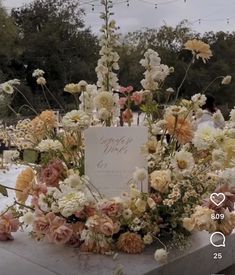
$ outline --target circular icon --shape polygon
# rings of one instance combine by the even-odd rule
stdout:
[[[226,240],[224,234],[220,232],[214,232],[210,237],[210,241],[213,246],[216,247],[225,247],[225,242]],[[219,240],[218,238],[219,236]],[[221,238],[222,236],[222,240]]]

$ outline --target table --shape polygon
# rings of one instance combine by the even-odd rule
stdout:
[[[135,255],[119,254],[115,261],[112,256],[93,255],[81,253],[78,249],[69,247],[52,245],[45,242],[37,242],[31,239],[26,232],[18,232],[14,234],[15,240],[12,242],[4,242],[0,243],[0,275],[22,275],[26,274],[41,275],[97,275],[122,274],[116,272],[121,270],[127,275],[206,275],[215,274],[226,268],[225,275],[235,275],[235,268],[231,267],[235,264],[235,233],[226,238],[226,248],[216,248],[211,245],[209,241],[210,235],[206,232],[199,232],[192,235],[191,240],[191,247],[186,251],[173,251],[169,256],[169,262],[165,265],[160,265],[154,260],[153,255],[156,247],[149,247],[142,255]],[[10,171],[5,174],[0,172],[0,182],[13,186],[17,175],[22,168],[13,167]],[[220,260],[213,260],[213,253],[219,251],[223,252],[223,258]],[[2,198],[0,201],[1,210],[6,202],[11,199]]]

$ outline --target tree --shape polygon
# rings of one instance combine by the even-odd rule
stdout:
[[[82,18],[84,13],[77,0],[38,0],[17,9],[12,9],[12,17],[20,31],[21,43],[24,50],[20,60],[26,69],[26,76],[27,82],[34,92],[37,88],[35,81],[32,77],[32,71],[37,68],[43,69],[46,73],[46,77],[49,82],[48,84],[56,95],[62,96],[63,92],[63,88],[66,83],[72,82],[76,82],[84,78],[88,81],[93,82],[95,78],[95,69],[98,53],[98,39],[93,35],[89,29],[84,28],[84,24]],[[25,72],[23,72],[22,79]]]
[[[193,94],[201,92],[203,88],[209,84],[215,77],[230,74],[235,80],[235,32],[231,33],[218,32],[216,33],[212,32],[203,34],[195,33],[189,26],[186,20],[175,27],[167,26],[163,26],[158,29],[147,29],[129,33],[123,38],[123,42],[119,50],[121,58],[120,61],[120,83],[124,85],[132,85],[137,89],[141,89],[140,81],[143,77],[143,70],[139,64],[140,60],[147,49],[150,48],[158,52],[161,58],[163,63],[175,68],[175,72],[168,77],[166,82],[167,86],[172,87],[176,90],[179,86],[184,76],[187,67],[192,57],[190,52],[183,49],[184,44],[188,39],[198,38],[211,45],[213,56],[209,62],[205,64],[201,61],[197,61],[193,65],[181,90],[180,96],[190,98]],[[218,79],[208,90],[208,93],[213,94],[215,97],[218,105],[223,105],[227,104],[230,109],[235,105],[235,95],[233,92],[235,89],[235,82],[228,86],[223,86]]]
[[[19,44],[18,35],[17,29],[13,21],[9,15],[7,13],[5,9],[2,5],[0,0],[0,82],[3,82],[7,77],[10,72],[9,67],[11,63],[12,59],[18,56],[20,52]]]

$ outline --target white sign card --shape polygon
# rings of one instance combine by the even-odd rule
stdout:
[[[120,195],[124,192],[129,191],[129,182],[136,167],[141,168],[147,168],[147,161],[141,153],[141,147],[148,141],[148,131],[146,127],[93,127],[95,128],[90,128],[85,131],[85,172],[94,186],[95,185],[101,193],[107,196],[116,196]],[[143,183],[144,191],[148,190],[147,180]]]

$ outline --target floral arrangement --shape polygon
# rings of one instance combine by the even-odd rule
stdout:
[[[30,235],[37,240],[45,239],[52,243],[76,246],[82,251],[109,255],[119,251],[127,253],[142,253],[146,246],[156,243],[157,249],[154,256],[156,260],[163,263],[167,261],[167,255],[172,247],[183,248],[188,244],[188,238],[193,230],[219,231],[227,235],[231,233],[235,227],[235,216],[234,212],[235,191],[235,108],[231,112],[229,121],[225,122],[221,113],[217,111],[211,118],[211,125],[197,123],[203,115],[202,107],[206,101],[205,90],[193,96],[190,100],[178,99],[179,92],[165,86],[165,79],[174,69],[162,64],[158,53],[149,48],[140,63],[146,70],[142,81],[143,91],[134,91],[133,87],[118,87],[118,80],[112,70],[118,70],[118,56],[114,49],[116,42],[114,21],[110,21],[110,11],[111,1],[101,1],[107,11],[101,15],[106,24],[102,27],[101,58],[96,69],[98,76],[97,87],[82,81],[77,84],[66,84],[65,91],[74,95],[78,103],[78,109],[66,113],[59,121],[53,110],[47,109],[33,118],[20,121],[11,129],[1,128],[1,140],[6,143],[10,140],[19,152],[30,150],[37,153],[35,164],[28,160],[28,167],[18,175],[15,187],[15,200],[0,216],[0,241],[12,240],[12,233],[25,226],[30,228]],[[119,109],[122,109],[123,122],[131,126],[133,114],[131,109],[133,104],[138,105],[145,115],[144,123],[149,129],[149,141],[140,149],[148,162],[148,170],[134,167],[129,192],[113,198],[105,198],[86,175],[84,169],[84,130],[90,127],[96,127],[116,125]],[[193,52],[189,68],[201,59],[205,62],[213,55],[208,44],[198,40],[190,40],[185,45],[185,49]],[[208,199],[212,192],[225,194],[225,201],[218,208]],[[38,84],[45,88],[46,82],[43,71],[35,70],[34,75]],[[164,90],[167,96],[163,112],[157,112],[160,105],[158,94]],[[1,92],[9,94],[14,92],[14,85],[8,82],[1,85]],[[230,84],[231,76],[220,77],[223,85]],[[149,192],[143,192],[142,183],[148,178]],[[0,185],[0,192],[7,196],[7,185]],[[212,219],[217,213],[225,215],[223,220]],[[117,88],[121,97],[112,93]],[[169,104],[171,97],[176,94],[175,99]],[[189,70],[184,78],[181,87]]]

